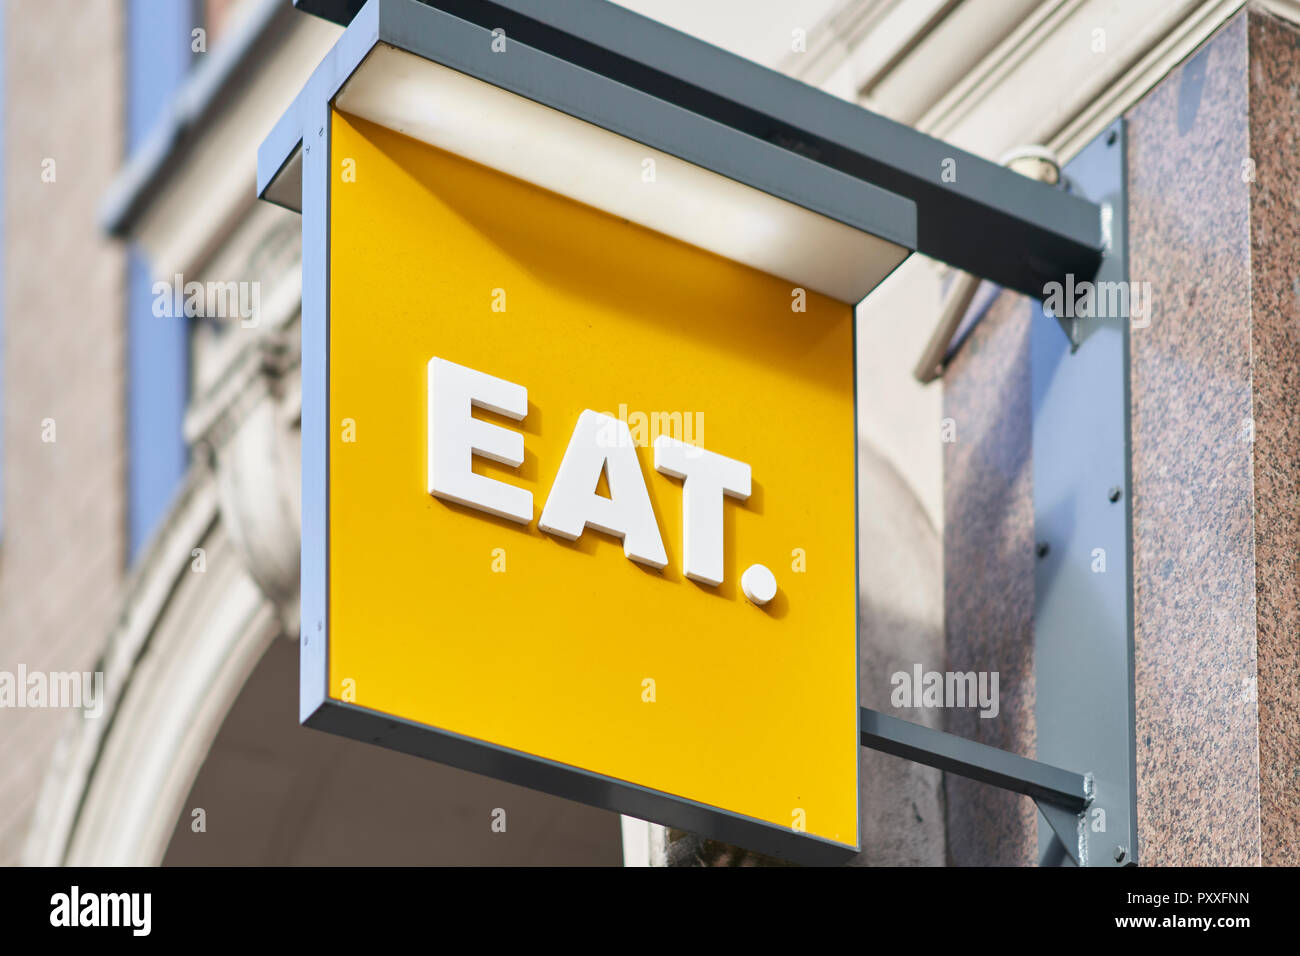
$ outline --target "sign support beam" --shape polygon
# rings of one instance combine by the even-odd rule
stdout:
[[[1076,773],[984,744],[865,708],[860,708],[861,746],[1031,797],[1056,837],[1051,858],[1043,862],[1057,862],[1066,855],[1077,865],[1086,865],[1086,843],[1082,838],[1086,812],[1094,797],[1092,775]]]
[[[649,96],[917,203],[917,251],[1027,295],[1041,296],[1044,284],[1071,274],[1092,275],[1100,260],[1099,219],[1095,203],[1019,174],[973,154],[604,0],[421,0],[426,6],[484,29],[502,31],[508,42],[519,42]],[[344,25],[362,10],[362,0],[294,0],[298,8]]]
[[[1029,796],[1041,805],[1045,804],[1075,813],[1082,811],[1090,802],[1090,785],[1086,775],[1069,771],[984,744],[865,708],[861,708],[861,746],[930,766],[984,783]]]

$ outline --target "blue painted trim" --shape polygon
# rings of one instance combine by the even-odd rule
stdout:
[[[329,312],[329,193],[330,107],[321,82],[314,76],[306,91],[315,94],[314,107],[304,118],[313,129],[304,146],[302,237],[302,409],[301,431],[302,439],[300,663],[300,722],[305,723],[328,703],[328,446],[331,432],[328,387]]]
[[[153,273],[141,252],[134,248],[129,255],[127,298],[127,376],[126,389],[128,558],[134,561],[169,508],[188,467],[188,449],[182,433],[189,390],[189,323],[185,316],[154,315]],[[195,15],[198,5],[167,0],[130,0],[127,9],[126,119],[128,148],[132,151],[157,149],[157,133],[171,106],[173,92],[183,84],[193,60],[191,31],[202,22]]]

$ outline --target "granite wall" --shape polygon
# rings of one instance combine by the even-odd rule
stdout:
[[[1300,865],[1300,601],[1296,600],[1300,549],[1300,253],[1300,45],[1300,29],[1254,11],[1248,17],[1250,148],[1256,178],[1250,186],[1250,239],[1252,334],[1254,525],[1256,607],[1256,675],[1252,689],[1257,700],[1260,820],[1260,860],[1266,865]]]
[[[948,732],[1032,757],[1035,753],[1033,639],[1035,545],[1032,488],[1032,417],[1030,383],[1030,302],[1017,294],[1005,293],[992,304],[962,344],[943,378],[945,423],[944,571],[948,671],[998,671],[1000,704],[996,718],[980,718],[975,710],[946,710]],[[1011,865],[1036,860],[1036,807],[1026,798],[949,774],[945,775],[948,861],[950,865]]]
[[[1257,709],[1249,688],[1255,673],[1256,596],[1250,423],[1252,386],[1250,217],[1251,185],[1242,174],[1249,153],[1246,16],[1237,16],[1129,113],[1130,279],[1151,283],[1151,326],[1130,331],[1136,706],[1139,859],[1142,864],[1253,863],[1259,859],[1259,785],[1257,755]]]

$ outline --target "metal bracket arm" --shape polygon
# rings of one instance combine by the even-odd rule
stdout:
[[[860,708],[860,741],[862,746],[896,756],[1031,797],[1060,842],[1060,846],[1076,865],[1086,865],[1086,841],[1082,839],[1082,815],[1092,801],[1094,790],[1091,774],[1080,774],[866,708]]]
[[[1091,799],[1091,787],[1087,775],[1069,771],[945,732],[936,730],[866,708],[860,708],[860,737],[862,746],[920,763],[1031,797],[1038,803],[1051,805],[1077,814],[1086,808]]]

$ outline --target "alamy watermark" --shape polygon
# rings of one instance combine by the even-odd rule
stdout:
[[[227,318],[239,318],[241,327],[250,328],[258,326],[260,310],[260,281],[210,281],[204,284],[193,280],[185,282],[182,274],[175,274],[173,282],[163,280],[155,281],[151,290],[154,297],[152,311],[154,317]]]
[[[98,718],[103,713],[104,699],[103,688],[104,676],[102,672],[58,672],[28,671],[25,665],[20,664],[16,673],[0,669],[0,708],[71,708],[82,709],[86,718]]]
[[[1079,281],[1072,273],[1065,275],[1065,282],[1052,281],[1043,286],[1043,306],[1045,311],[1058,319],[1129,317],[1132,329],[1148,328],[1151,321],[1152,291],[1150,282],[1110,281],[1094,282],[1089,280]]]
[[[699,449],[703,447],[704,412],[662,411],[630,411],[627,403],[621,403],[616,414],[611,412],[601,413],[609,420],[601,429],[596,438],[598,447],[617,447],[629,444],[640,447],[649,447],[653,436],[664,435]],[[626,425],[626,429],[619,427],[619,423]]]
[[[50,897],[51,910],[49,920],[51,927],[72,928],[82,927],[99,928],[129,928],[134,936],[148,936],[151,931],[151,908],[152,898],[150,892],[84,892],[74,883],[66,893],[56,893]]]
[[[995,718],[999,711],[999,672],[952,672],[924,671],[921,664],[915,664],[911,672],[897,671],[891,677],[891,704],[897,708],[980,708],[980,718]]]

